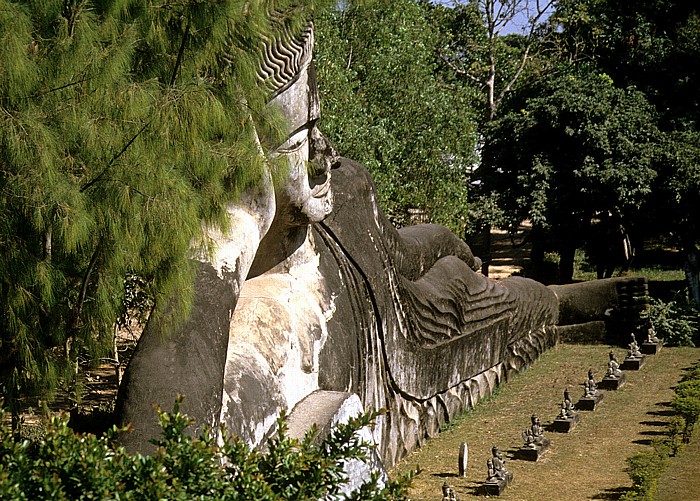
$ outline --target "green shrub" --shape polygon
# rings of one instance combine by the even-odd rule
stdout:
[[[662,338],[665,344],[671,346],[695,346],[696,337],[698,334],[698,309],[687,298],[685,294],[679,294],[677,299],[666,302],[654,298],[650,298],[651,305],[647,312],[648,316],[652,321],[658,337]]]
[[[331,498],[338,499],[397,500],[406,499],[409,479],[405,478],[382,485],[375,474],[360,490],[348,496],[339,495],[340,491],[347,481],[342,465],[347,459],[368,459],[372,447],[357,438],[356,431],[372,424],[378,413],[369,412],[334,428],[326,439],[320,440],[315,430],[311,430],[301,441],[286,436],[286,419],[280,417],[277,434],[268,441],[266,454],[251,448],[240,439],[222,431],[221,444],[217,442],[216,434],[207,429],[198,437],[191,437],[186,432],[192,421],[179,411],[179,402],[175,403],[173,413],[159,412],[163,436],[154,442],[158,448],[153,456],[129,455],[123,448],[114,446],[114,434],[127,431],[114,428],[103,436],[75,433],[68,426],[68,416],[60,415],[51,420],[42,439],[16,441],[2,412],[0,428],[0,500],[72,500],[76,499],[123,500],[193,500],[313,500]]]
[[[668,458],[667,448],[661,445],[649,450],[641,451],[630,457],[626,461],[628,465],[628,473],[632,480],[632,488],[620,498],[625,501],[640,500],[652,500],[656,487],[658,479],[665,468]]]
[[[667,434],[669,438],[668,438],[667,442],[670,448],[669,455],[676,456],[683,448],[685,444],[684,440],[685,436],[684,434],[687,427],[685,419],[680,414],[672,417],[668,425]]]
[[[654,441],[652,449],[639,452],[626,460],[628,465],[628,473],[632,481],[632,488],[620,498],[625,501],[652,500],[658,479],[666,467],[669,456],[675,456],[690,440],[700,418],[700,363],[696,363],[688,370],[674,390],[675,394],[671,402],[671,406],[677,414],[670,420],[667,430],[668,438],[658,441]]]

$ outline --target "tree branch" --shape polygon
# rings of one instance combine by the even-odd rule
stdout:
[[[133,143],[141,133],[145,130],[149,123],[145,123],[137,132],[124,146],[111,160],[107,166],[97,176],[81,187],[80,192],[84,192],[101,179],[113,165],[116,161]]]
[[[177,74],[181,65],[185,49],[189,34],[190,20],[189,17],[184,31],[178,53],[174,69],[172,75],[170,83],[170,87],[174,86],[176,80]]]
[[[87,294],[87,290],[91,275],[95,269],[101,248],[102,246],[100,241],[91,257],[89,264],[82,281],[75,312],[71,321],[71,329],[75,329],[78,325],[82,314],[82,310],[85,300]]]

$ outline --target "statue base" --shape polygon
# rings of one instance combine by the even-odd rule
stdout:
[[[603,394],[599,392],[595,395],[591,396],[584,396],[578,401],[576,405],[576,409],[579,410],[594,411],[599,403],[603,398]]]
[[[506,472],[506,478],[495,481],[486,481],[483,485],[485,495],[490,496],[488,495],[500,496],[507,486],[512,482],[513,478],[512,472]]]
[[[658,343],[643,342],[641,346],[641,352],[646,355],[656,355],[661,351],[662,347],[662,343],[658,342]]]
[[[567,433],[571,431],[576,425],[579,421],[581,417],[577,414],[575,414],[571,417],[565,419],[558,417],[552,422],[551,429],[552,431],[560,433]]]
[[[611,390],[616,390],[623,386],[626,378],[624,372],[619,378],[609,377],[604,377],[597,385],[598,389]]]
[[[621,370],[638,370],[644,365],[645,361],[645,357],[644,356],[640,358],[633,357],[631,358],[629,357],[624,359],[624,360],[620,367]]]
[[[514,458],[529,461],[537,461],[546,451],[548,449],[551,442],[549,438],[544,438],[541,445],[537,445],[534,447],[522,447],[514,453]]]

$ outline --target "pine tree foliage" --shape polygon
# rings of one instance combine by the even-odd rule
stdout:
[[[194,268],[189,258],[196,252],[210,250],[203,236],[202,226],[213,225],[228,231],[226,207],[247,187],[260,181],[267,168],[258,135],[272,136],[282,130],[280,120],[265,108],[266,95],[254,76],[261,42],[280,21],[295,26],[307,21],[314,2],[295,4],[287,1],[193,0],[174,2],[167,0],[0,0],[0,309],[0,382],[11,405],[19,392],[53,387],[63,375],[65,345],[71,346],[69,358],[102,356],[110,345],[113,326],[124,299],[124,277],[131,273],[141,277],[155,301],[177,298],[172,310],[186,314]]]

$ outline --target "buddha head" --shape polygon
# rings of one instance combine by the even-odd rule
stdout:
[[[275,189],[277,223],[286,226],[300,226],[321,221],[331,213],[333,196],[330,184],[331,168],[337,158],[336,153],[315,126],[320,114],[320,105],[312,57],[314,39],[313,24],[309,22],[301,32],[293,35],[281,25],[275,36],[265,41],[258,76],[270,92],[269,106],[276,108],[281,113],[284,123],[286,140],[280,145],[270,147],[270,156],[273,160],[284,162],[282,168],[287,171],[286,180]]]

